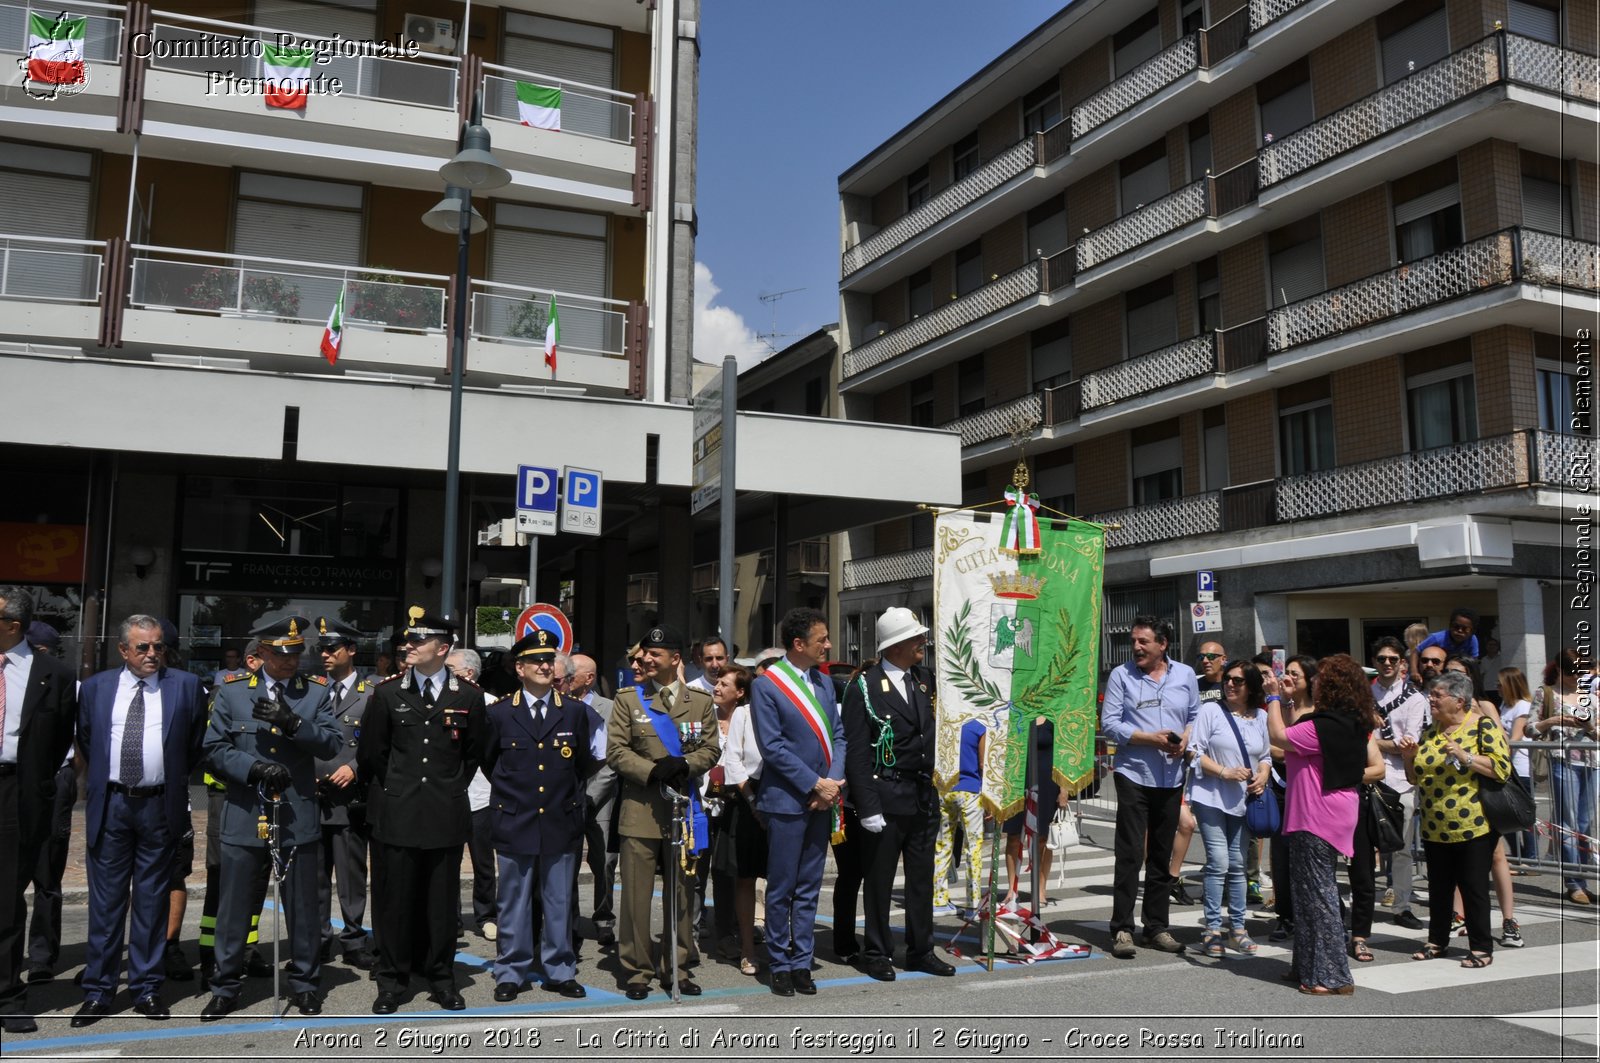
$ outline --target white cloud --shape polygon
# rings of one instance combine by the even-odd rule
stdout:
[[[695,265],[695,281],[693,334],[694,358],[704,363],[719,364],[726,355],[733,354],[741,371],[768,357],[772,353],[736,311],[728,307],[711,305],[721,291],[713,279],[711,271],[704,263],[697,261]]]

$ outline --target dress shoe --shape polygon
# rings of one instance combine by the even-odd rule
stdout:
[[[466,1006],[463,997],[454,990],[432,993],[429,998],[443,1010],[456,1011],[464,1010]]]
[[[233,1011],[237,1006],[237,998],[225,997],[218,995],[213,995],[202,1011],[200,1017],[202,1022],[217,1021]]]
[[[380,992],[374,1002],[371,1009],[374,1014],[383,1015],[395,1014],[401,1003],[401,995],[393,992]]]
[[[133,1005],[133,1010],[148,1019],[159,1021],[170,1019],[170,1011],[155,993],[150,993],[136,999]]]
[[[691,979],[684,978],[679,980],[678,987],[680,995],[685,996],[698,996],[702,995],[702,989],[700,985]]]
[[[770,975],[770,991],[775,995],[786,997],[793,997],[796,993],[792,974],[788,971],[773,971]]]
[[[291,1002],[301,1015],[310,1016],[320,1015],[322,1011],[322,1001],[316,992],[309,990],[295,994],[292,998]]]
[[[181,945],[175,941],[169,941],[166,946],[164,958],[164,974],[168,980],[186,983],[194,980],[194,972],[182,949]]]
[[[545,981],[541,987],[544,991],[556,993],[568,998],[577,999],[586,997],[586,988],[574,979],[569,979],[561,981]]]
[[[1420,930],[1425,928],[1424,924],[1409,908],[1394,916],[1394,923],[1403,928],[1411,930]]]
[[[34,1017],[23,1015],[6,1015],[0,1017],[0,1031],[10,1034],[36,1033],[38,1028]]]
[[[36,967],[28,970],[26,977],[29,984],[52,981],[55,976],[54,971],[46,967]]]
[[[636,1001],[646,999],[649,994],[649,988],[648,984],[642,983],[630,983],[626,986],[625,995],[628,1000]]]
[[[514,982],[502,982],[496,984],[493,993],[494,1001],[503,1003],[515,1000],[520,992],[520,987]]]
[[[1171,885],[1170,896],[1172,901],[1180,905],[1191,906],[1196,903],[1195,899],[1187,890],[1184,882],[1181,878]]]
[[[908,965],[909,970],[940,977],[954,976],[956,969],[953,965],[941,960],[934,954],[923,958],[914,964]]]
[[[109,1001],[96,998],[85,1001],[79,1010],[72,1018],[70,1024],[72,1028],[80,1028],[88,1026],[111,1014],[112,1010]]]
[[[359,970],[370,971],[375,965],[376,959],[373,953],[364,947],[345,951],[343,959],[346,964]]]
[[[866,965],[865,972],[868,976],[878,981],[889,982],[895,981],[896,975],[893,965],[888,959],[880,958],[873,960]]]
[[[816,995],[817,989],[809,970],[793,970],[791,974],[793,985],[796,992],[805,995]]]
[[[273,972],[271,964],[266,961],[258,949],[252,947],[247,950],[243,967],[244,975],[250,977],[270,977]]]

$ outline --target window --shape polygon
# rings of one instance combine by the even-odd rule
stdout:
[[[1166,421],[1131,431],[1132,455],[1133,499],[1135,506],[1179,497],[1183,494],[1182,447],[1177,419]]]
[[[805,415],[812,417],[820,417],[825,415],[823,381],[819,377],[807,381],[805,385]]]
[[[985,378],[984,355],[981,353],[962,360],[958,365],[958,416],[965,416],[982,411],[985,407]]]
[[[910,422],[913,426],[924,427],[931,427],[935,424],[934,417],[934,384],[931,376],[924,376],[912,381],[909,386]]]
[[[1178,339],[1176,304],[1171,275],[1128,292],[1125,298],[1125,312],[1127,343],[1127,357],[1131,359],[1176,343]]]
[[[1260,129],[1264,141],[1269,142],[1283,138],[1310,124],[1315,119],[1315,113],[1308,60],[1302,59],[1261,80],[1257,87],[1259,106]]]
[[[1202,490],[1218,490],[1228,486],[1230,482],[1225,408],[1220,405],[1204,410],[1202,417],[1203,478]]]
[[[291,259],[334,266],[361,265],[364,188],[358,185],[246,172],[239,174],[231,249],[238,254]],[[298,310],[282,316],[314,315],[317,308],[333,306],[344,282],[338,276],[301,276],[289,280],[287,285],[298,292]],[[248,310],[289,310],[267,287],[258,292],[253,281],[274,275],[284,267],[273,266],[243,274],[242,306]]]
[[[1326,287],[1319,217],[1314,215],[1268,234],[1268,239],[1271,306],[1283,306],[1324,291]]]
[[[399,526],[399,492],[393,488],[191,475],[184,480],[182,540],[185,549],[273,555],[387,558],[397,557]]]
[[[1070,515],[1076,513],[1075,488],[1075,467],[1070,449],[1063,451],[1055,451],[1041,455],[1036,460],[1034,491],[1038,494],[1042,506]],[[1045,513],[1041,507],[1041,517]]]
[[[926,268],[910,275],[907,280],[908,318],[914,318],[932,311],[933,305],[932,268]]]
[[[961,181],[981,166],[979,137],[977,133],[973,132],[955,143],[952,148],[952,181]]]
[[[1477,438],[1474,379],[1468,363],[1409,378],[1407,382],[1407,393],[1411,449],[1421,450],[1467,442]]]
[[[494,281],[548,291],[554,290],[599,298],[609,297],[608,222],[603,215],[497,202],[494,206],[494,223],[490,244],[490,271]],[[620,323],[611,320],[614,315],[568,312],[562,306],[561,347],[598,351],[621,350]],[[504,313],[511,313],[512,300],[495,300]],[[490,330],[498,324],[490,321]]]
[[[90,153],[0,141],[0,233],[82,240],[90,235],[93,157]],[[12,244],[11,267],[5,282],[5,295],[92,300],[98,283],[98,271],[93,260],[55,253],[73,249],[49,244],[24,245],[18,242]],[[183,287],[192,282],[194,277],[186,270],[179,281]]]
[[[955,272],[956,294],[963,297],[984,285],[984,275],[980,242],[974,242],[958,250],[955,255]]]
[[[1030,335],[1032,379],[1034,391],[1060,386],[1072,380],[1072,349],[1069,318],[1058,322],[1035,331]]]
[[[1445,9],[1441,2],[1436,8],[1418,17],[1413,15],[1417,4],[1402,4],[1379,15],[1377,26],[1381,41],[1384,85],[1391,84],[1445,57],[1449,52],[1449,39]]]
[[[1113,77],[1120,77],[1160,52],[1160,30],[1158,9],[1154,7],[1113,36]]]
[[[1307,472],[1332,468],[1335,464],[1332,408],[1330,400],[1325,399],[1280,410],[1279,419],[1280,453],[1280,475],[1293,476]]]
[[[1166,195],[1171,188],[1164,141],[1159,141],[1125,158],[1119,164],[1121,203],[1120,214],[1126,215]]]
[[[1030,255],[1050,256],[1068,248],[1069,242],[1064,199],[1054,196],[1051,201],[1029,210],[1027,220],[1027,239],[1026,252]]]
[[[1049,129],[1058,123],[1062,117],[1059,78],[1054,76],[1023,98],[1023,136]]]
[[[616,32],[607,27],[509,11],[503,15],[505,30],[501,63],[518,70],[609,89],[616,88]],[[564,130],[611,138],[626,136],[624,109],[615,107],[608,96],[563,94],[560,121]],[[516,114],[515,105],[505,113]]]
[[[1201,179],[1209,172],[1213,164],[1212,149],[1212,140],[1209,128],[1209,116],[1203,116],[1190,124],[1188,128],[1188,175],[1191,182]]]
[[[1205,26],[1205,7],[1204,0],[1184,0],[1180,10],[1181,18],[1181,34],[1187,35],[1198,31]]]
[[[1507,28],[1510,33],[1535,39],[1551,44],[1559,44],[1559,11],[1554,7],[1522,0],[1508,0],[1507,13]]]
[[[929,167],[925,164],[906,177],[906,209],[909,213],[929,200],[930,194]]]
[[[1196,263],[1196,289],[1198,334],[1204,334],[1221,328],[1220,299],[1220,282],[1218,258],[1214,256]]]
[[[993,500],[988,497],[988,474],[983,468],[962,473],[961,484],[963,505],[970,506],[980,505]]]
[[[1537,361],[1536,378],[1539,413],[1539,427],[1544,430],[1570,434],[1593,434],[1593,417],[1586,412],[1576,420],[1573,413],[1578,407],[1577,400],[1578,378],[1572,367],[1542,360]]]
[[[931,549],[934,542],[934,518],[931,513],[915,515],[910,520],[911,531],[910,536],[912,549]]]
[[[1411,262],[1461,245],[1463,241],[1462,219],[1458,186],[1452,184],[1413,200],[1395,205],[1396,249],[1401,262]]]
[[[1559,182],[1540,178],[1524,173],[1522,178],[1523,223],[1529,228],[1538,231],[1568,236],[1573,234],[1571,206],[1566,190]]]

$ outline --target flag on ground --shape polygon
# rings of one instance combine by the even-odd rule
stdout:
[[[548,307],[544,362],[549,368],[554,379],[557,367],[557,351],[560,334],[557,303],[553,293]]]
[[[518,80],[516,87],[520,121],[522,125],[553,130],[561,130],[561,114],[562,92],[560,88],[544,86]]]
[[[299,109],[306,107],[313,55],[311,49],[265,45],[263,57],[263,77],[266,82],[265,101],[270,108]]]
[[[85,80],[84,53],[86,18],[68,18],[64,15],[55,18],[37,13],[29,13],[29,44],[27,54],[27,79],[37,82],[62,85],[80,84]]]
[[[331,311],[320,345],[321,352],[331,366],[335,364],[341,347],[343,326],[343,312],[345,296],[345,289],[342,285],[341,290]]]

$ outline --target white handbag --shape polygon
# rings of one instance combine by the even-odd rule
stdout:
[[[1080,840],[1076,817],[1069,808],[1057,809],[1050,824],[1047,836],[1047,845],[1054,850],[1062,850],[1078,844]]]

